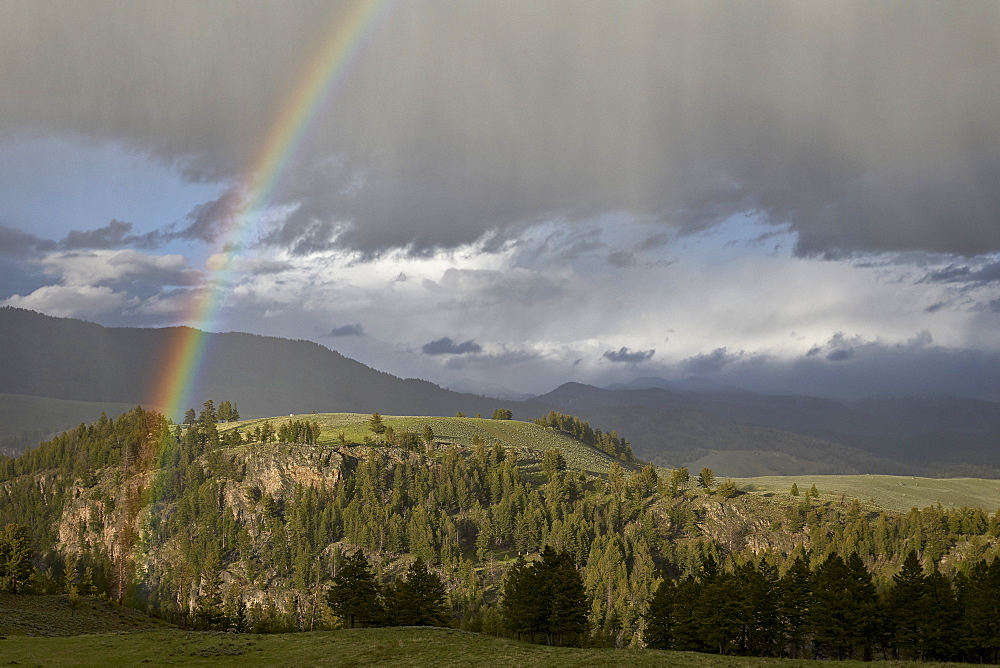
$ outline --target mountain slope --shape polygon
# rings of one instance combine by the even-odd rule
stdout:
[[[604,389],[570,382],[536,399],[599,424],[613,424],[624,430],[638,456],[666,464],[706,465],[735,476],[811,473],[881,473],[955,475],[1000,477],[1000,403],[957,397],[882,397],[846,402],[817,397],[766,395],[737,390],[681,391],[657,379]]]
[[[306,410],[327,411],[383,412],[400,414],[453,415],[458,411],[488,415],[502,403],[498,400],[449,391],[425,381],[399,378],[371,368],[317,344],[242,333],[208,334],[206,352],[194,398],[197,409],[206,398],[235,402],[244,416],[281,414]],[[0,392],[68,400],[151,405],[156,384],[164,373],[169,344],[183,334],[180,328],[147,329],[111,328],[77,320],[56,318],[21,309],[1,308],[0,313]],[[502,402],[524,419],[543,412],[524,404]],[[173,406],[171,410],[182,411],[189,406]]]

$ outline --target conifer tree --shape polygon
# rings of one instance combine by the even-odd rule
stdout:
[[[715,482],[715,475],[711,468],[703,467],[698,477],[698,486],[709,492],[710,492]]]
[[[958,641],[960,630],[960,620],[961,614],[952,585],[944,575],[935,569],[925,578],[925,586],[920,608],[924,616],[922,620],[924,659],[946,661],[958,658]]]
[[[647,498],[656,492],[658,485],[659,479],[657,474],[655,465],[650,463],[644,466],[639,473],[635,475],[636,481],[636,488],[642,498]]]
[[[387,428],[380,413],[376,412],[371,415],[368,423],[370,431],[372,431],[379,440],[385,432]]]
[[[799,554],[794,558],[778,584],[780,602],[778,609],[779,626],[781,630],[781,642],[787,648],[791,658],[802,658],[805,649],[807,629],[807,616],[812,605],[812,587],[813,577],[803,555]]]
[[[15,594],[22,592],[26,588],[34,569],[32,563],[33,550],[27,528],[19,524],[11,523],[6,526],[4,534],[0,539],[0,557],[5,557],[5,564],[0,564],[0,576],[6,577],[7,583],[10,591]]]
[[[689,483],[690,477],[689,470],[685,467],[679,467],[671,471],[670,480],[670,490],[671,496],[676,496],[684,491]]]
[[[923,647],[921,625],[926,615],[923,609],[926,580],[915,550],[911,549],[907,554],[900,571],[891,578],[893,583],[888,593],[888,603],[892,626],[894,645],[899,653],[906,659],[922,659]]]
[[[521,557],[508,572],[504,582],[501,609],[505,623],[509,629],[520,635],[525,632],[533,638],[536,633],[545,635],[547,644],[577,644],[586,632],[588,602],[582,578],[574,565],[572,557],[566,552],[558,553],[548,544],[543,550],[541,561],[527,565]]]
[[[387,606],[394,622],[398,625],[411,626],[446,626],[448,614],[445,605],[446,596],[444,586],[436,573],[429,571],[422,557],[418,557],[408,569],[405,578],[398,580],[389,588],[386,598]]]
[[[660,583],[651,599],[645,615],[647,621],[644,637],[647,647],[654,649],[668,650],[673,648],[675,631],[675,614],[674,609],[678,589],[676,584],[671,578],[664,578]]]
[[[566,461],[560,450],[556,448],[552,448],[543,452],[542,463],[542,470],[550,479],[559,472],[566,470]]]
[[[335,614],[343,619],[350,628],[357,626],[374,626],[380,624],[385,615],[379,597],[379,588],[369,563],[363,552],[359,550],[352,555],[344,558],[333,580],[327,597],[328,603]]]

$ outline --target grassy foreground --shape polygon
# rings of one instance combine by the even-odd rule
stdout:
[[[75,605],[71,605],[66,595],[15,595],[0,592],[0,636],[74,636],[84,634],[126,632],[172,628],[167,622],[148,616],[139,611],[111,603],[105,600],[81,597]],[[0,658],[5,656],[4,645],[0,643]]]
[[[168,630],[53,638],[8,637],[0,641],[0,656],[3,662],[22,665],[67,666],[87,665],[114,666],[150,664],[157,665],[225,665],[446,666],[680,666],[817,666],[820,662],[730,657],[684,652],[663,652],[651,650],[583,649],[547,647],[449,629],[415,628],[365,629],[274,635],[246,635]],[[857,662],[836,662],[837,666],[874,665]],[[914,665],[898,662],[875,662],[875,665]]]

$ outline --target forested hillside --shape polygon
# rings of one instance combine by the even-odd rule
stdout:
[[[581,420],[553,413],[531,423],[474,417],[428,418],[368,414],[308,415],[223,423],[213,401],[187,424],[174,425],[157,413],[137,408],[116,419],[82,425],[15,459],[0,459],[0,526],[20,526],[33,547],[34,592],[101,593],[188,627],[265,631],[306,630],[353,623],[336,587],[349,563],[370,571],[372,614],[359,623],[392,624],[408,618],[377,613],[419,599],[411,592],[441,589],[440,608],[429,619],[464,629],[556,643],[666,647],[723,653],[834,657],[901,656],[995,660],[1000,586],[1000,525],[1000,510],[935,506],[900,514],[814,487],[777,492],[748,492],[708,470],[660,469],[631,460],[629,444],[614,431],[600,432]],[[876,619],[872,625],[832,622],[821,615],[831,583],[846,583],[851,597],[840,602],[845,620]],[[945,601],[951,644],[925,637]],[[902,582],[908,582],[923,617],[900,618]]]

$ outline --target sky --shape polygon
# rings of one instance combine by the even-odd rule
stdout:
[[[543,393],[567,381],[605,385],[647,376],[758,390],[844,397],[886,394],[949,394],[1000,399],[1000,2],[813,2],[409,1],[405,2],[0,0],[0,304],[117,326],[190,326],[312,340],[380,370],[467,391]],[[346,41],[278,163],[264,175],[261,157],[324,49],[335,37]],[[209,316],[192,317],[191,302],[206,293],[214,304]]]

